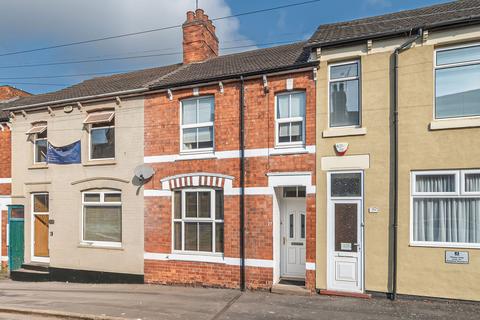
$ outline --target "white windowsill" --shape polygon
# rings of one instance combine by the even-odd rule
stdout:
[[[280,155],[297,154],[301,154],[308,153],[308,151],[304,145],[303,144],[300,144],[296,145],[277,145],[274,149],[269,152],[269,155]]]
[[[28,167],[28,169],[32,170],[39,169],[48,169],[48,164],[46,163],[35,163]]]
[[[437,242],[410,242],[410,247],[423,247],[439,249],[451,248],[462,249],[480,249],[480,244],[459,243]]]
[[[440,130],[460,128],[467,128],[480,127],[480,117],[475,117],[477,118],[461,118],[451,119],[435,120],[431,121],[429,126],[430,130]]]
[[[175,160],[175,161],[192,160],[211,159],[216,159],[217,157],[214,152],[215,151],[206,151],[202,152],[181,152]]]
[[[112,159],[107,159],[103,160],[90,160],[84,163],[81,164],[84,166],[94,166],[111,165],[116,165],[116,160]]]
[[[167,257],[168,260],[189,261],[194,262],[199,262],[220,263],[225,263],[225,260],[223,254],[194,254],[178,252],[173,252],[175,253],[168,254]]]
[[[337,137],[348,136],[355,136],[366,135],[367,133],[367,128],[365,127],[353,128],[355,127],[349,127],[345,128],[331,128],[324,130],[322,134],[323,138]]]
[[[105,249],[122,250],[124,249],[122,245],[122,243],[109,243],[91,242],[80,242],[78,246],[80,248],[90,248]]]

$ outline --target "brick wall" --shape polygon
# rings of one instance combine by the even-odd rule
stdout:
[[[20,90],[10,86],[0,86],[0,101],[8,100],[13,98],[18,97],[30,96],[31,94],[27,92]]]
[[[306,146],[315,146],[315,84],[312,78],[312,71],[268,78],[269,92],[265,95],[261,78],[245,81],[245,125],[246,149],[266,149],[275,147],[275,94],[286,91],[286,79],[293,78],[295,90],[306,91]],[[174,90],[172,102],[165,93],[148,96],[145,101],[145,156],[174,156],[180,154],[180,100],[193,97],[193,89]],[[145,262],[145,282],[155,283],[191,285],[238,288],[240,279],[239,265],[230,264],[162,259],[156,260],[150,257]],[[270,194],[245,195],[245,251],[247,260],[273,262],[274,256],[273,230],[274,218],[273,205],[274,197]],[[240,115],[239,110],[240,86],[238,82],[224,83],[224,94],[220,93],[218,85],[200,87],[200,96],[209,95],[214,97],[215,101],[214,131],[215,151],[239,151],[239,131]],[[246,187],[268,187],[268,172],[312,172],[311,185],[315,185],[315,153],[299,153],[301,154],[260,156],[246,158],[246,172],[245,181]],[[155,175],[145,186],[145,190],[162,190],[161,179],[179,174],[198,173],[203,172],[233,176],[233,188],[240,187],[240,158],[215,158],[213,159],[172,161],[151,164],[155,170]],[[145,197],[145,252],[167,255],[172,253],[172,205],[170,196]],[[240,226],[239,221],[240,199],[238,195],[226,195],[224,213],[224,257],[240,260]],[[267,265],[261,266],[247,266],[246,271],[247,287],[254,289],[269,289],[273,282],[273,269]],[[306,243],[307,249],[306,260],[311,263],[315,263],[315,194],[309,194],[306,199],[307,217]],[[315,285],[315,271],[306,271],[307,288],[314,290]]]

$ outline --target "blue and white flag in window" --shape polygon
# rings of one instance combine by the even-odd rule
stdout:
[[[66,146],[58,147],[53,146],[52,144],[48,143],[47,152],[47,163],[56,164],[74,164],[81,163],[81,144],[80,140]]]

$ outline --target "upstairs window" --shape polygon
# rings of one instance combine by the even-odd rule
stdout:
[[[223,253],[224,249],[224,217],[223,190],[195,189],[189,189],[185,190],[179,190],[174,192],[173,221],[173,251],[192,252],[217,253]]]
[[[359,61],[329,65],[329,122],[330,127],[349,127],[360,126],[360,113],[361,109],[360,100],[360,62]]]
[[[89,141],[89,156],[90,160],[107,160],[115,158],[115,129],[114,112],[102,112],[98,113],[89,114],[87,118],[84,121],[85,124],[90,126]]]
[[[47,160],[47,147],[48,143],[47,134],[47,124],[37,124],[25,133],[33,138],[34,149],[33,156],[33,160],[34,164],[45,164]]]
[[[305,138],[305,109],[306,101],[304,92],[294,92],[292,93],[284,93],[276,95],[276,102],[277,106],[276,115],[276,134],[277,138],[276,143],[279,146],[304,144]]]
[[[470,45],[465,47],[442,49],[436,50],[435,69],[435,119],[455,118],[474,116],[480,116],[480,45]]]
[[[181,151],[187,152],[192,151],[213,151],[214,141],[214,97],[203,97],[201,98],[189,99],[181,102]]]

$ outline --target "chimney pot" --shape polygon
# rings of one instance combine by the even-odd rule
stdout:
[[[203,20],[204,12],[204,10],[199,8],[197,10],[196,8],[195,15],[197,20]]]
[[[192,11],[188,11],[186,14],[187,20],[186,18],[186,22],[191,22],[193,21],[195,17],[195,13]]]

